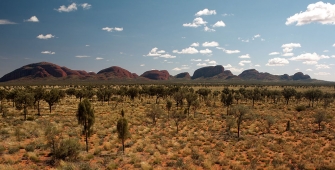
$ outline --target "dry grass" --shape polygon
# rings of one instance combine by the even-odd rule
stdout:
[[[9,113],[7,117],[1,117],[0,169],[45,169],[52,168],[65,169],[69,168],[82,169],[89,167],[99,169],[213,169],[284,169],[297,168],[316,169],[335,169],[334,121],[323,122],[324,130],[318,132],[318,126],[314,122],[313,115],[322,108],[320,104],[313,108],[308,108],[304,111],[298,112],[294,109],[297,104],[293,101],[287,107],[283,101],[276,104],[257,102],[250,115],[241,125],[241,139],[236,138],[237,128],[236,123],[227,132],[226,110],[217,98],[215,106],[207,107],[205,102],[201,101],[201,106],[197,111],[196,119],[192,114],[180,123],[178,134],[173,119],[167,119],[166,115],[161,116],[155,126],[145,115],[145,109],[155,102],[155,98],[143,98],[142,102],[138,97],[133,102],[128,99],[114,108],[115,103],[101,105],[101,102],[93,102],[95,113],[94,133],[89,140],[89,150],[87,154],[84,148],[85,142],[81,134],[82,127],[78,125],[75,117],[78,99],[68,97],[54,107],[52,113],[48,113],[48,107],[45,102],[41,102],[42,116],[36,116],[37,110],[29,109],[29,116],[33,117],[34,121],[21,121],[23,117],[20,112],[11,107],[11,102],[4,102],[4,106],[8,107]],[[70,137],[79,138],[82,149],[76,162],[67,161],[57,161],[55,165],[50,165],[50,147],[46,146],[44,129],[51,124],[56,125],[61,131],[60,138],[66,139]],[[129,129],[131,136],[126,142],[125,154],[122,154],[122,147],[116,132],[116,122],[120,116],[121,109],[125,111],[129,124]],[[276,120],[268,130],[266,116],[272,116]],[[335,106],[333,102],[327,113],[334,114]],[[286,131],[286,122],[290,121],[290,131]],[[212,91],[217,90],[221,91],[223,87],[211,87]],[[160,107],[165,108],[165,102],[160,98]],[[250,101],[239,100],[244,104],[251,105]],[[307,105],[308,101],[302,101],[298,104]],[[335,91],[322,87],[323,91]],[[270,89],[282,89],[279,86]],[[297,91],[307,90],[302,88]],[[195,91],[200,87],[194,87]]]

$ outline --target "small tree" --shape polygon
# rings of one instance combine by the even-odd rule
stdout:
[[[180,122],[182,122],[186,117],[187,116],[183,113],[181,112],[183,111],[178,111],[174,110],[172,116],[173,119],[177,128],[177,133],[179,132],[179,128]]]
[[[42,88],[42,87],[38,87],[33,90],[34,96],[34,104],[35,106],[37,102],[37,108],[39,117],[41,115],[40,112],[40,102],[43,98],[45,94],[45,89]]]
[[[189,112],[191,105],[192,107],[193,101],[194,103],[197,99],[197,95],[193,93],[188,93],[186,94],[187,108],[187,113],[189,117]]]
[[[16,96],[15,99],[14,98],[16,104],[15,105],[18,110],[22,110],[23,108],[24,112],[24,119],[25,121],[28,113],[28,112],[27,108],[33,105],[34,99],[34,97],[32,93],[30,93],[23,91],[19,91]]]
[[[91,137],[92,132],[92,128],[95,121],[94,110],[91,105],[88,99],[84,99],[83,101],[78,104],[78,109],[76,117],[77,117],[78,123],[79,124],[83,126],[83,135],[85,135],[86,146],[86,150],[88,153],[88,139],[90,135]]]
[[[195,119],[196,110],[200,107],[200,103],[199,100],[195,100],[192,104],[193,108],[194,117]]]
[[[243,105],[237,105],[230,110],[231,111],[231,115],[233,115],[235,117],[237,125],[238,130],[237,134],[239,139],[240,133],[240,128],[241,124],[244,120],[246,115],[247,114],[249,113],[249,109]]]
[[[47,141],[48,146],[52,147],[51,148],[51,153],[55,154],[57,147],[59,143],[59,137],[60,133],[59,129],[55,126],[54,125],[50,125],[45,128],[45,137]]]
[[[166,108],[168,111],[168,120],[169,118],[169,113],[171,109],[172,105],[172,103],[169,99],[168,101],[167,99]]]
[[[127,94],[131,99],[133,102],[136,96],[137,97],[139,93],[139,89],[136,87],[132,87],[127,90]]]
[[[286,105],[288,105],[290,98],[296,95],[297,91],[293,88],[284,88],[282,91],[282,95],[283,95],[286,101]]]
[[[233,97],[231,93],[229,93],[226,98],[225,102],[224,103],[227,107],[227,116],[228,114],[229,106],[232,105],[233,101]]]
[[[117,122],[117,129],[118,137],[122,142],[122,146],[123,152],[124,154],[124,148],[125,148],[124,144],[125,140],[129,137],[128,122],[126,118],[124,118],[124,113],[122,109],[123,114],[121,113],[123,115]]]
[[[271,127],[274,123],[275,125],[276,120],[274,116],[270,115],[266,116],[265,118],[267,126],[267,130],[269,134],[270,132]]]
[[[7,92],[5,89],[0,89],[0,112],[3,112],[3,104],[2,100],[6,98]]]
[[[153,104],[149,107],[151,108],[146,109],[146,112],[147,116],[151,118],[154,125],[156,124],[157,118],[159,118],[159,117],[163,112],[163,110],[158,106],[160,105],[154,104]]]
[[[315,118],[314,122],[318,124],[318,128],[320,132],[321,130],[321,123],[327,120],[326,113],[325,111],[317,111],[317,112],[314,116],[314,120]]]
[[[52,110],[52,106],[56,103],[59,102],[60,98],[60,91],[57,89],[51,89],[50,91],[45,93],[44,98],[44,100],[48,103],[50,112],[50,114]]]

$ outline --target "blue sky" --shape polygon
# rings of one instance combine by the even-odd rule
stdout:
[[[152,1],[133,1],[127,0],[119,1],[103,0],[99,1],[41,0],[24,1],[18,0],[0,1],[0,76],[24,65],[44,61],[50,62],[73,69],[78,69],[97,72],[102,69],[112,66],[119,66],[139,75],[150,69],[167,70],[173,75],[182,72],[188,72],[192,75],[195,70],[201,67],[213,65],[222,65],[236,75],[247,69],[254,68],[261,72],[268,72],[272,74],[293,74],[300,71],[317,79],[335,81],[334,71],[335,57],[335,2],[278,0],[256,1],[199,0],[189,1],[172,0]]]

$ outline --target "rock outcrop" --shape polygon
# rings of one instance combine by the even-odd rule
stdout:
[[[117,66],[113,66],[102,70],[97,73],[97,75],[103,75],[107,77],[108,78],[124,78],[128,79],[137,78],[138,76],[134,73],[132,73],[127,70]]]
[[[244,80],[275,80],[280,78],[278,76],[267,73],[258,72],[256,69],[249,69],[242,72],[242,73],[237,76]]]
[[[302,80],[311,79],[309,75],[305,74],[302,73],[302,72],[299,72],[295,73],[292,77],[293,80]]]
[[[180,73],[173,77],[180,79],[190,79],[191,77],[189,73],[187,72],[182,72],[184,73]]]
[[[222,65],[219,65],[215,66],[209,66],[200,68],[196,70],[195,71],[192,77],[192,79],[203,78],[207,78],[216,76],[222,74],[227,76],[231,76],[232,75],[231,72],[225,72],[224,67]]]
[[[165,70],[149,70],[151,71],[147,71],[142,74],[141,77],[143,77],[153,80],[168,80],[170,76],[169,72]]]

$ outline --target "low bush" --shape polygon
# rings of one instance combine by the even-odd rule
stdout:
[[[299,112],[307,110],[305,109],[307,108],[303,105],[298,105],[300,106],[296,106],[295,109],[295,110]]]

